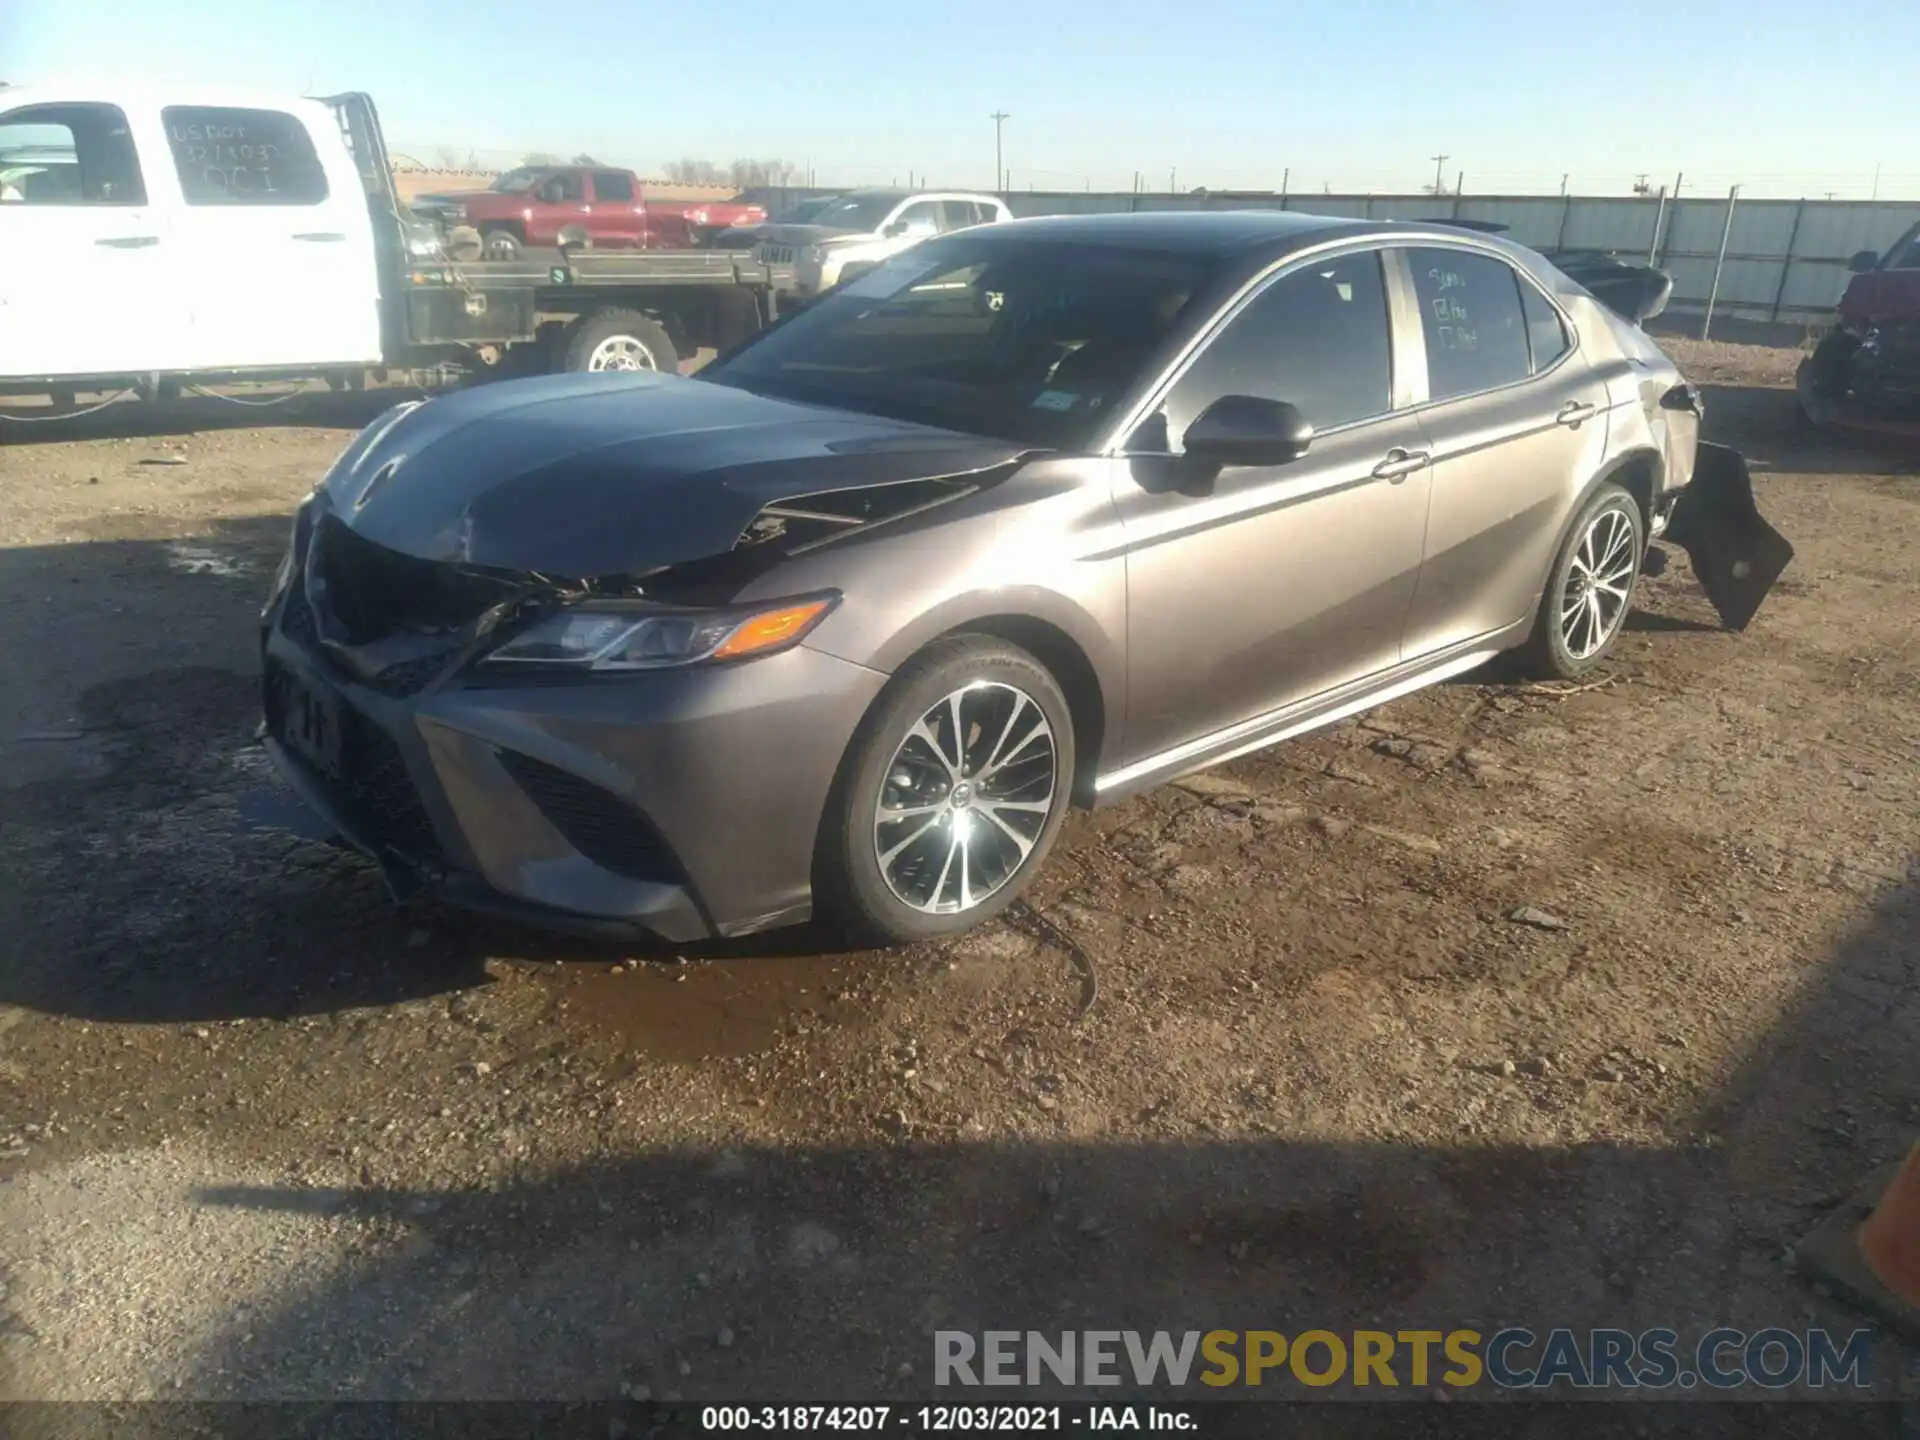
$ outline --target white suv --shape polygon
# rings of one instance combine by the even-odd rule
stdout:
[[[852,191],[833,200],[800,225],[766,226],[754,257],[763,264],[794,266],[796,291],[801,298],[811,298],[932,236],[1014,218],[1005,203],[994,196],[961,192]]]

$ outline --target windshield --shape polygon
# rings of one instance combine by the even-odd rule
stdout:
[[[824,207],[834,202],[839,197],[821,197],[798,202],[780,211],[773,217],[775,223],[786,224],[799,224],[808,222],[814,219]]]
[[[875,231],[898,203],[901,197],[889,195],[839,196],[826,202],[811,218],[810,223],[853,231]]]
[[[1881,268],[1891,270],[1899,270],[1920,268],[1920,225],[1916,227],[1890,250]]]
[[[836,290],[727,360],[702,372],[703,378],[770,396],[848,409],[1051,448],[1081,450],[1124,395],[1146,377],[1189,302],[1209,277],[1197,262],[1157,254],[957,237],[922,245]]]
[[[523,167],[508,172],[498,177],[489,188],[494,192],[507,193],[523,193],[532,188],[545,173],[542,169]]]

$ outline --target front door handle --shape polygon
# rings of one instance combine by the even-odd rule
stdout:
[[[1576,427],[1596,413],[1595,405],[1584,402],[1569,402],[1560,408],[1556,416],[1556,423],[1571,427]]]
[[[160,236],[127,236],[97,239],[94,244],[105,247],[127,249],[146,248],[160,244]]]
[[[1431,457],[1429,452],[1421,451],[1410,452],[1401,448],[1395,448],[1389,452],[1387,457],[1373,468],[1371,473],[1374,478],[1385,479],[1397,485],[1409,475],[1428,465]]]

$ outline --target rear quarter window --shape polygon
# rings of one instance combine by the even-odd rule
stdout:
[[[291,113],[264,109],[193,106],[163,108],[162,118],[185,202],[194,206],[310,206],[324,202],[330,194],[325,172],[305,124]]]

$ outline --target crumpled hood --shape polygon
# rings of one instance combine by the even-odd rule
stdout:
[[[418,558],[576,578],[638,574],[728,552],[764,506],[819,493],[969,474],[1009,464],[1025,452],[1018,444],[849,412],[770,399],[721,385],[653,372],[551,377],[487,385],[447,395],[373,425],[342,455],[322,486],[330,509],[353,530],[380,545]]]

